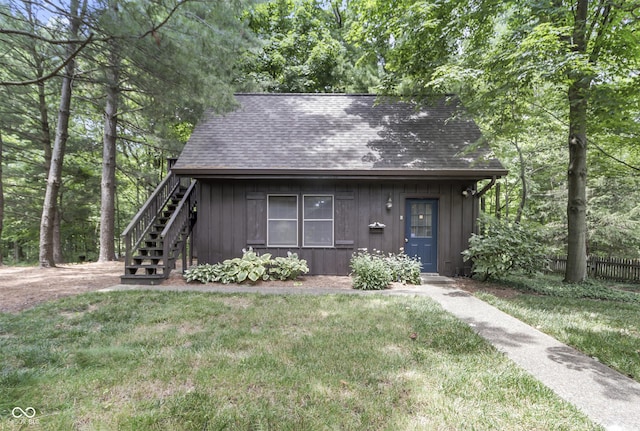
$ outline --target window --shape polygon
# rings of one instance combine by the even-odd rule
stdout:
[[[267,241],[269,246],[275,246],[296,247],[298,244],[298,207],[297,196],[293,195],[268,195],[268,210],[267,208],[268,218]]]
[[[432,214],[432,203],[411,203],[411,238],[431,238],[433,234],[432,229],[432,223],[433,219]]]
[[[325,195],[304,195],[303,200],[303,247],[332,247],[334,242],[333,196]]]
[[[334,247],[334,198],[330,195],[303,195],[301,212],[298,206],[298,195],[268,195],[267,222],[267,246],[272,247],[299,247],[299,225],[298,220],[302,218],[302,247]]]

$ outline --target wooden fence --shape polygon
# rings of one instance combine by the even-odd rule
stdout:
[[[589,277],[607,279],[621,281],[640,282],[640,260],[636,259],[610,258],[601,258],[590,256],[587,261],[587,269]],[[550,267],[552,272],[564,272],[566,269],[566,264],[567,260],[566,256],[554,256],[550,258]]]

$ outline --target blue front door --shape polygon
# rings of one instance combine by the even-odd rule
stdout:
[[[406,199],[405,242],[405,253],[410,256],[416,256],[420,258],[422,263],[422,272],[433,273],[437,273],[437,237],[438,201],[434,199]]]

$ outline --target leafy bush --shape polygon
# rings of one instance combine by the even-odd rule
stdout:
[[[370,254],[365,251],[354,253],[350,262],[353,280],[352,284],[355,289],[368,290],[379,290],[386,289],[393,280],[393,272],[381,255],[374,255]]]
[[[396,281],[404,283],[417,284],[421,284],[420,270],[421,264],[417,258],[410,257],[403,253],[383,255],[381,252],[369,253],[365,250],[353,254],[350,264],[353,279],[352,284],[355,289],[370,290],[379,290],[387,288],[391,282]]]
[[[217,265],[205,264],[198,264],[200,265],[193,266],[186,270],[183,275],[187,282],[198,281],[202,283],[207,283],[212,282],[218,278],[219,273]]]
[[[295,279],[300,275],[309,271],[306,261],[298,258],[296,254],[289,252],[287,257],[278,257],[273,260],[268,252],[260,256],[251,248],[243,251],[243,256],[239,258],[228,259],[220,263],[214,264],[200,264],[185,270],[184,277],[188,282],[197,281],[202,283],[219,282],[224,284],[249,282],[254,283],[260,280],[282,280]]]
[[[394,280],[402,283],[420,285],[421,283],[421,262],[419,258],[409,256],[403,253],[393,254],[390,253],[385,259],[392,271]]]
[[[529,275],[541,272],[548,268],[548,249],[544,244],[541,228],[512,223],[506,220],[500,219],[487,215],[483,215],[480,220],[485,232],[484,234],[473,234],[469,242],[469,248],[462,252],[464,261],[473,261],[472,272],[484,281],[491,278],[499,279],[513,272],[521,272]]]
[[[299,259],[296,253],[287,252],[287,257],[276,257],[269,268],[269,275],[271,280],[291,280],[296,278],[300,275],[309,272],[306,260]]]

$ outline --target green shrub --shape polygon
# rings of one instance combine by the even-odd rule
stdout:
[[[296,254],[288,252],[288,256],[271,259],[271,254],[267,253],[260,255],[251,248],[243,251],[243,256],[239,258],[228,259],[215,265],[207,264],[197,265],[188,269],[184,273],[184,277],[188,282],[197,281],[202,283],[219,282],[224,284],[249,282],[254,283],[260,280],[284,280],[295,279],[300,275],[309,271],[306,261],[298,258]]]
[[[354,253],[350,262],[350,266],[352,270],[352,275],[353,279],[352,284],[355,289],[368,290],[379,290],[386,289],[393,280],[393,272],[382,256],[378,255],[374,255],[370,254],[365,251]]]
[[[472,270],[473,274],[478,276],[485,281],[491,278],[500,279],[513,272],[518,272],[530,275],[545,271],[548,267],[548,249],[544,244],[541,228],[514,223],[483,214],[479,220],[484,230],[483,234],[473,234],[469,241],[469,248],[462,252],[464,261],[471,261],[473,265]]]
[[[421,285],[421,262],[419,258],[409,256],[401,252],[397,254],[389,254],[385,259],[393,274],[393,280],[399,282],[406,284],[410,284]]]
[[[388,288],[391,282],[396,281],[404,283],[417,284],[421,284],[420,270],[421,266],[419,259],[410,257],[403,253],[395,254],[390,253],[386,256],[379,252],[369,253],[366,250],[355,252],[351,259],[350,264],[352,271],[351,275],[353,279],[352,284],[355,289],[370,290],[379,290]]]
[[[183,275],[187,282],[198,281],[202,283],[207,283],[212,282],[217,279],[218,275],[217,265],[205,264],[198,264],[200,265],[193,266],[186,270]]]
[[[287,252],[287,257],[276,257],[269,268],[269,275],[271,280],[291,280],[296,278],[301,275],[310,272],[305,259],[299,259],[296,253]]]

